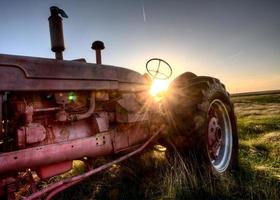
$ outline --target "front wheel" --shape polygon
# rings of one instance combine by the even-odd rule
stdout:
[[[170,125],[170,136],[169,138],[176,148],[181,152],[191,151],[195,153],[197,157],[198,163],[203,169],[205,167],[215,174],[222,174],[228,172],[237,168],[238,156],[238,139],[235,116],[233,106],[223,84],[221,84],[219,80],[211,77],[197,77],[191,76],[191,81],[189,75],[187,76],[182,75],[182,77],[177,78],[172,85],[170,92],[172,95],[167,101],[169,117]]]

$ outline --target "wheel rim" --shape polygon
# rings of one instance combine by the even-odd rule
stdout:
[[[216,98],[210,105],[208,112],[208,142],[207,146],[208,154],[210,160],[213,167],[217,172],[221,173],[227,170],[231,159],[232,149],[232,130],[230,118],[226,107],[222,101]]]

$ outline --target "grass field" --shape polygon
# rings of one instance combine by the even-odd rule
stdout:
[[[262,95],[235,97],[232,98],[234,104],[238,122],[239,140],[239,170],[232,174],[224,177],[212,179],[207,176],[200,177],[194,175],[195,166],[185,164],[179,156],[170,162],[166,160],[164,152],[153,150],[125,162],[120,165],[115,165],[109,170],[103,173],[98,174],[85,181],[81,184],[69,189],[57,196],[57,199],[153,199],[157,200],[162,199],[270,199],[275,200],[280,199],[280,94],[274,94],[272,95]],[[76,163],[76,170],[83,170],[82,163]],[[105,160],[97,160],[97,164]]]

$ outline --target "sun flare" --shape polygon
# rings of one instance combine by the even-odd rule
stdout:
[[[166,91],[168,89],[169,83],[167,80],[154,80],[151,86],[150,90],[150,94],[153,96],[155,96],[161,93]]]

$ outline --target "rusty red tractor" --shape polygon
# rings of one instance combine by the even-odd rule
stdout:
[[[171,76],[172,71],[168,63],[160,59],[151,59],[147,64],[148,73],[142,75],[134,71],[124,68],[105,65],[101,64],[101,51],[105,47],[101,41],[97,41],[92,44],[92,49],[96,50],[96,64],[87,63],[84,58],[70,61],[63,60],[64,43],[63,34],[62,17],[68,17],[59,7],[51,7],[49,20],[52,51],[56,54],[56,59],[50,59],[0,54],[0,198],[14,199],[18,188],[23,181],[27,182],[30,186],[30,193],[25,199],[51,198],[59,192],[82,181],[92,175],[131,157],[156,144],[160,144],[166,147],[170,153],[175,149],[182,154],[190,150],[196,153],[200,161],[197,166],[206,166],[213,174],[222,175],[237,167],[238,141],[235,116],[229,93],[218,79],[204,76],[197,76],[190,72],[184,73],[173,80],[167,92],[158,94],[157,98],[151,96],[149,90],[154,79],[165,79]],[[72,167],[73,160],[81,160],[87,164],[88,168],[86,172],[51,184],[43,188],[38,187],[38,182],[33,179],[34,174],[41,180],[47,180],[52,177],[69,171]],[[92,163],[96,158],[115,155],[113,160],[96,168],[92,168]],[[156,68],[150,65],[156,62]],[[162,67],[168,70],[162,71]]]

